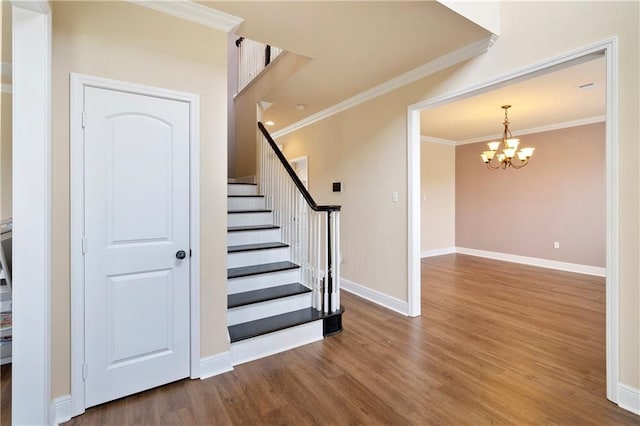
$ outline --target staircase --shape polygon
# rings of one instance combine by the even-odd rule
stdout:
[[[283,241],[282,228],[274,223],[274,212],[266,208],[265,195],[259,194],[257,183],[228,183],[228,329],[231,342],[231,358],[234,365],[250,361],[319,340],[324,337],[341,331],[341,308],[336,312],[326,312],[314,307],[312,289],[305,285],[301,265],[293,262],[292,247]]]

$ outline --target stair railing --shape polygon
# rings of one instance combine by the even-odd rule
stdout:
[[[235,43],[238,49],[238,68],[237,93],[241,91],[252,81],[279,55],[284,51],[282,49],[242,37],[239,37]]]
[[[301,266],[301,282],[312,290],[313,307],[318,311],[327,314],[340,311],[340,206],[318,205],[301,181],[262,123],[257,124],[264,138],[259,138],[257,150],[258,156],[258,181],[261,192],[265,195],[267,208],[273,211],[274,223],[281,228],[283,241],[291,247],[292,261]]]

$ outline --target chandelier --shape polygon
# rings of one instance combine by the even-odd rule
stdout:
[[[512,167],[516,169],[522,168],[528,164],[529,159],[533,154],[535,148],[531,147],[521,148],[518,152],[519,139],[513,138],[509,126],[507,112],[511,105],[504,105],[500,108],[504,109],[505,118],[503,123],[504,129],[502,137],[502,141],[495,141],[487,143],[489,150],[482,153],[481,158],[488,168],[494,170],[502,168]],[[501,152],[498,152],[502,143]],[[515,160],[516,156],[518,160]]]

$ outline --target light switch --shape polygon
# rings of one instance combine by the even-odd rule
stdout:
[[[554,248],[557,249],[560,247],[560,243],[557,241],[556,240],[553,244]]]
[[[392,203],[398,203],[399,198],[398,193],[399,192],[392,192]]]

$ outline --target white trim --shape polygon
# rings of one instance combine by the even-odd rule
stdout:
[[[606,155],[606,216],[607,220],[606,245],[606,265],[607,271],[606,284],[606,370],[607,398],[618,403],[619,363],[619,221],[619,174],[618,101],[619,88],[618,83],[618,38],[615,37],[601,43],[606,53],[606,103],[607,119],[605,128],[606,140],[605,145]]]
[[[630,411],[636,414],[640,415],[640,390],[624,384],[619,382],[618,387],[618,405],[622,408],[626,410]]]
[[[191,252],[190,261],[190,359],[190,375],[192,379],[200,376],[200,292],[200,205],[200,107],[198,95],[184,93],[179,96],[185,96],[185,100],[189,98],[190,112],[190,133],[191,137],[190,144],[190,248]]]
[[[487,51],[494,36],[489,36],[478,41],[469,44],[400,75],[374,87],[364,91],[325,109],[302,119],[297,122],[272,133],[272,137],[276,139],[290,133],[331,116],[409,84],[430,75],[479,55]]]
[[[20,337],[12,341],[12,423],[17,424],[49,424],[53,417],[51,399],[51,15],[48,1],[12,2],[13,84],[14,94],[12,98],[13,118],[13,298],[13,334]]]
[[[618,325],[619,303],[619,259],[618,246],[619,236],[618,219],[619,215],[618,152],[618,38],[613,37],[577,50],[528,66],[495,77],[442,95],[420,101],[408,107],[408,127],[419,126],[420,111],[454,101],[483,93],[516,81],[532,77],[539,73],[549,72],[554,66],[568,63],[598,52],[605,52],[607,64],[606,100],[607,105],[606,146],[607,192],[606,297],[606,359],[607,399],[617,403],[618,381],[619,329]],[[409,216],[408,220],[409,236],[419,234],[420,218],[413,213],[412,206],[420,201],[420,193],[413,190],[415,175],[408,172],[409,201]],[[419,158],[420,148],[420,138],[409,131],[407,139],[408,158]],[[408,254],[408,263],[409,269],[419,259],[420,251],[410,247]],[[408,290],[410,295],[412,289],[420,287],[420,277],[409,274]]]
[[[407,242],[408,246],[407,250],[408,258],[407,272],[408,276],[408,288],[407,292],[408,312],[408,316],[415,317],[421,315],[421,265],[419,257],[416,255],[420,252],[421,238],[421,201],[420,197],[421,191],[420,140],[420,111],[410,111],[408,113],[409,118],[407,123],[408,141],[411,141],[410,146],[415,146],[418,150],[407,149],[407,173],[408,183],[407,188],[408,196],[407,201],[408,205]],[[410,283],[418,283],[413,285]]]
[[[71,412],[72,412],[71,407],[72,407],[71,400],[71,395],[64,395],[59,397],[58,397],[53,400],[54,423],[56,425],[69,421],[72,417]]]
[[[81,240],[84,234],[84,196],[83,192],[84,172],[84,161],[83,134],[81,118],[84,102],[84,87],[96,87],[186,102],[189,104],[190,152],[190,247],[192,251],[190,262],[190,378],[199,378],[200,364],[200,249],[199,237],[200,233],[199,190],[199,150],[200,146],[199,123],[199,95],[103,78],[73,73],[70,76],[71,102],[70,109],[71,155],[70,174],[71,270],[71,397],[73,417],[85,411],[84,384],[82,377],[82,365],[84,361],[84,265]]]
[[[425,135],[421,135],[420,140],[422,142],[434,143],[447,145],[452,146],[456,146],[457,142],[453,140],[452,140]]]
[[[551,260],[547,259],[530,257],[491,251],[474,249],[462,247],[456,247],[455,252],[461,254],[493,259],[503,261],[528,265],[545,268],[595,276],[602,277],[606,276],[606,268],[587,265]]]
[[[234,31],[245,19],[190,1],[159,1],[127,0],[130,2],[137,5],[151,9],[192,22],[223,31],[228,33]]]
[[[1,93],[12,93],[12,84],[2,83],[1,86]]]
[[[233,368],[231,360],[231,354],[229,350],[221,353],[206,357],[200,359],[200,379],[203,380],[226,372],[233,371]]]
[[[393,297],[343,278],[340,279],[341,289],[379,305],[383,307],[394,311],[406,316],[408,316],[408,303],[399,299]]]
[[[47,0],[12,0],[11,2],[13,6],[19,8],[39,14],[46,15],[50,15],[51,11],[49,3]]]
[[[12,64],[10,63],[5,62],[1,62],[1,76],[6,77],[11,77],[12,75]]]
[[[444,255],[456,253],[456,247],[447,247],[449,248],[444,248],[428,250],[424,251],[421,252],[421,258],[425,258]]]
[[[513,136],[518,136],[544,132],[580,126],[602,122],[606,122],[606,115],[601,115],[599,116],[590,117],[552,124],[525,129],[521,129],[513,132]],[[463,145],[488,141],[501,138],[503,134],[494,134],[490,135],[472,138],[455,142],[456,145]]]

